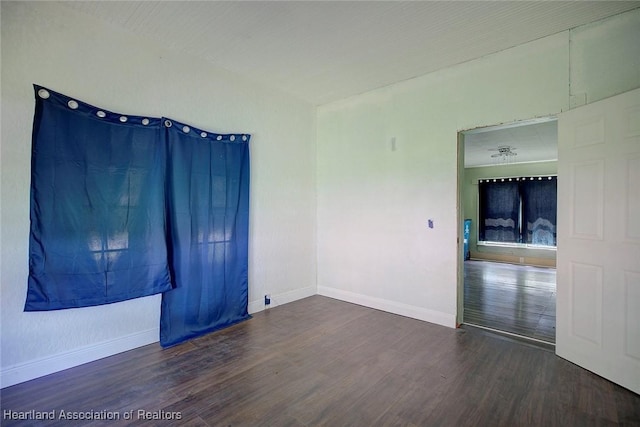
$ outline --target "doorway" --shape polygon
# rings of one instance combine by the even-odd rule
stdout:
[[[458,280],[458,322],[546,343],[555,343],[556,280],[555,209],[555,181],[557,174],[557,120],[550,117],[504,125],[486,127],[460,132],[458,138],[458,192],[461,245]],[[553,203],[545,203],[551,199],[529,200],[532,196],[520,189],[531,180],[553,183]],[[502,203],[506,197],[510,202],[511,210],[488,217],[488,205]],[[542,213],[535,216],[548,217],[533,221],[530,213],[532,205],[550,206],[553,213]],[[502,186],[511,192],[508,197],[498,191],[497,196],[489,196],[486,189]]]

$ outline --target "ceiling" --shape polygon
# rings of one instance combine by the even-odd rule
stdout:
[[[474,59],[632,9],[640,7],[640,1],[328,1],[117,1],[60,2],[61,3],[167,47],[197,56],[219,67],[263,85],[279,89],[315,105],[319,105],[368,91]]]
[[[464,137],[465,149],[464,159],[465,167],[492,166],[507,164],[549,161],[557,160],[557,120],[545,120],[525,125],[504,126],[496,128],[485,128],[467,132]],[[499,147],[510,147],[511,152],[516,154],[509,156],[499,156]]]

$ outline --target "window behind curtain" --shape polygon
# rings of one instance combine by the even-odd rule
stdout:
[[[538,177],[523,180],[520,184],[520,190],[522,198],[523,236],[523,241],[528,244],[547,246],[556,246],[557,192],[557,177]]]
[[[165,119],[169,155],[167,181],[168,220],[170,233],[170,258],[175,288],[163,294],[160,324],[160,342],[163,347],[168,347],[249,318],[248,309],[248,253],[250,173],[249,146],[250,135],[218,134],[194,128],[170,119]]]
[[[515,180],[501,180],[484,180],[479,183],[480,233],[479,240],[486,241],[516,243],[520,243],[520,232],[519,213],[520,199],[518,187],[518,182]]]
[[[534,245],[556,247],[556,239],[557,181],[556,177],[520,177],[518,178],[507,178],[480,180],[479,185],[479,240],[485,242],[508,243],[518,243]]]
[[[172,289],[167,258],[165,223],[165,191],[166,147],[162,144],[160,119],[120,115],[101,109],[35,85],[36,105],[32,138],[31,217],[28,288],[25,311],[53,310],[110,303],[167,291]]]

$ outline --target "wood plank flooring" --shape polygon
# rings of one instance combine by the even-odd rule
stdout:
[[[464,323],[483,326],[524,336],[555,344],[556,306],[556,269],[515,265],[503,263],[470,260],[464,262]]]
[[[452,329],[319,296],[315,296],[255,314],[250,320],[164,351],[154,344],[1,390],[3,425],[45,425],[249,426],[567,426],[640,425],[640,397],[558,357],[548,350],[473,328]],[[6,419],[6,411],[26,412],[31,410],[41,412],[55,411],[84,412],[114,411],[121,419],[110,421],[77,420],[23,421]],[[138,419],[138,409],[159,417],[181,417],[171,420]],[[123,417],[133,411],[131,421]]]

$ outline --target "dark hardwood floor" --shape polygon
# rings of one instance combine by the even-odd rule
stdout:
[[[487,327],[516,334],[550,343],[555,343],[556,306],[556,269],[515,265],[503,263],[470,260],[464,262],[464,323]]]
[[[163,351],[157,343],[5,389],[1,391],[3,425],[70,425],[301,426],[575,426],[640,425],[640,396],[559,358],[545,349],[473,328],[452,329],[319,296],[315,296],[255,314],[252,320]],[[6,411],[61,412],[111,411],[121,417],[118,421],[20,421],[6,419]],[[171,420],[138,419],[138,410],[147,411],[150,416],[175,418]],[[123,419],[132,410],[132,421]]]

